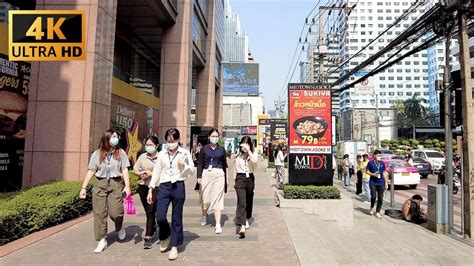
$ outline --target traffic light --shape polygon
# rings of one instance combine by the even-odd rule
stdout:
[[[462,91],[461,86],[460,71],[454,71],[451,75],[451,90],[455,94],[451,97],[452,103],[452,113],[451,111],[452,119],[452,127],[456,127],[462,125],[463,121],[462,110]],[[444,105],[445,101],[445,92],[441,91],[439,96],[440,112],[440,127],[444,127],[445,120],[445,116],[444,114],[445,110]]]

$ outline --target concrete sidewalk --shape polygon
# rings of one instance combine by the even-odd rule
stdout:
[[[145,218],[139,198],[135,196],[135,201],[139,212],[137,216],[125,216],[125,223],[128,238],[122,243],[118,241],[116,233],[109,233],[109,247],[101,254],[93,254],[96,243],[93,236],[93,223],[92,219],[78,224],[0,259],[0,265],[38,264],[47,265],[88,265],[92,264],[139,265],[153,265],[167,263],[194,265],[209,265],[213,264],[228,265],[300,265],[280,209],[275,207],[274,194],[269,177],[270,173],[265,173],[263,166],[256,174],[256,182],[254,208],[254,221],[247,233],[247,237],[243,240],[238,239],[233,221],[235,216],[236,196],[232,180],[228,192],[225,196],[224,229],[223,235],[216,235],[212,225],[204,226],[199,225],[200,215],[200,208],[198,204],[198,194],[194,192],[195,178],[191,178],[186,182],[187,190],[187,196],[184,212],[184,224],[185,244],[180,250],[179,259],[174,262],[168,262],[168,254],[159,254],[159,246],[155,244],[151,250],[143,250],[143,241],[145,222]],[[114,227],[109,223],[109,231]],[[211,223],[215,220],[211,217]]]
[[[340,180],[335,180],[336,184],[344,194],[353,199],[354,209],[354,228],[342,228],[334,222],[323,221],[314,215],[304,215],[301,210],[293,209],[281,209],[301,264],[308,265],[326,264],[331,265],[345,264],[412,265],[430,264],[439,265],[474,265],[474,247],[445,235],[438,235],[419,226],[400,220],[395,220],[385,216],[381,220],[369,215],[369,204],[362,202],[359,197],[343,188]]]

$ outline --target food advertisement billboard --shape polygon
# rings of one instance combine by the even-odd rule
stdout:
[[[301,185],[332,185],[333,170],[332,163],[332,126],[331,91],[329,86],[317,84],[289,84],[289,105],[288,109],[289,113],[289,178],[290,184]]]

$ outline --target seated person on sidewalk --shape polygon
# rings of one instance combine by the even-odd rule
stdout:
[[[402,210],[403,216],[406,221],[413,222],[417,224],[420,224],[428,222],[427,221],[421,207],[421,203],[423,199],[421,195],[417,194],[408,199],[407,199],[403,205]]]

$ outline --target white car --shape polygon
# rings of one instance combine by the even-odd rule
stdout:
[[[392,151],[388,149],[378,149],[381,153],[382,158],[391,159],[397,155]]]
[[[412,152],[412,156],[415,157],[421,158],[427,161],[431,164],[432,168],[432,169],[435,173],[439,173],[441,169],[445,166],[445,156],[439,152],[435,150],[413,150]]]

